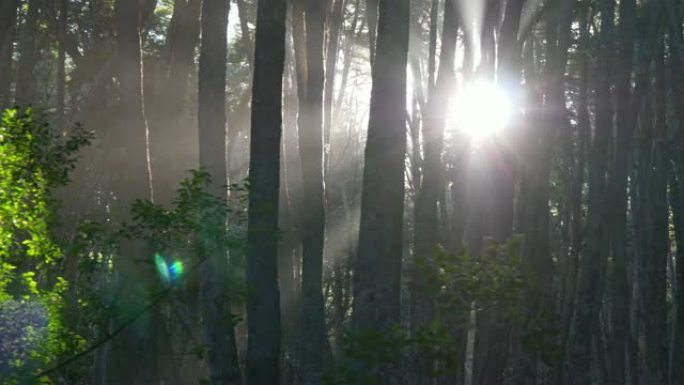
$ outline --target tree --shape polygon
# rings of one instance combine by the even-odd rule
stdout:
[[[202,4],[202,17],[201,21],[202,39],[200,50],[198,104],[199,142],[200,166],[207,170],[212,180],[211,193],[222,200],[227,198],[225,183],[227,174],[226,163],[226,135],[225,84],[227,44],[227,31],[229,4],[227,0],[204,0]],[[207,346],[212,384],[238,385],[242,383],[238,360],[229,289],[229,277],[226,250],[220,245],[215,244],[211,239],[200,240],[206,260],[201,269],[202,275],[200,297],[203,318],[205,342]],[[216,224],[226,226],[224,215],[222,220]]]
[[[277,263],[279,190],[280,174],[280,147],[282,116],[282,80],[285,56],[285,36],[286,2],[282,0],[263,0],[258,2],[252,99],[249,187],[247,271],[248,300],[247,307],[248,331],[247,370],[247,382],[251,385],[270,385],[279,383],[280,373],[280,317]]]
[[[372,71],[373,81],[367,141],[366,145],[358,252],[354,268],[354,292],[352,322],[354,332],[366,332],[370,330],[377,330],[382,333],[389,333],[400,321],[400,285],[402,250],[404,193],[404,159],[407,145],[406,132],[406,78],[410,7],[410,0],[393,1],[381,0],[379,6],[379,17],[377,50]],[[381,383],[386,384],[396,383],[398,379],[390,369],[385,369],[381,375]]]
[[[107,186],[116,197],[115,216],[117,222],[121,223],[129,219],[129,209],[137,199],[152,199],[151,178],[148,167],[147,136],[147,124],[144,111],[142,82],[143,78],[139,23],[140,11],[137,0],[117,0],[115,7],[115,24],[117,49],[118,107],[118,119],[115,126],[116,132],[110,132],[107,138],[109,146],[108,164],[115,170]],[[156,372],[154,355],[149,354],[149,349],[156,346],[148,325],[142,322],[136,324],[134,329],[129,329],[114,343],[113,352],[114,359],[109,372],[111,381],[130,384],[147,383],[155,376]],[[139,263],[145,259],[144,244],[140,241],[125,241],[121,244],[116,268],[122,279],[121,286],[122,294],[117,306],[124,307],[145,299],[145,284],[136,278],[143,275]],[[148,352],[143,360],[135,358],[131,352]],[[143,331],[145,338],[140,338],[136,333]]]
[[[0,64],[5,70],[0,73],[0,107],[9,104],[11,75],[13,48],[13,37],[17,16],[17,8],[20,3],[18,0],[6,1],[0,4]]]
[[[42,4],[42,0],[30,0],[29,7],[21,35],[20,54],[18,65],[16,87],[15,103],[18,105],[26,105],[35,102],[35,86],[36,88],[34,73],[33,73],[36,63],[36,38],[38,31],[38,25]]]
[[[569,370],[567,374],[573,384],[586,384],[591,381],[592,339],[598,325],[598,311],[602,295],[601,282],[607,251],[606,206],[606,177],[608,144],[612,123],[610,75],[612,67],[614,8],[616,3],[612,0],[603,0],[600,5],[601,21],[601,47],[598,60],[596,98],[596,111],[595,132],[589,151],[589,187],[586,249],[581,259],[577,293],[577,303],[568,355]]]
[[[300,100],[299,146],[302,168],[303,184],[301,221],[302,227],[302,285],[300,321],[301,365],[298,371],[298,382],[302,384],[317,384],[322,373],[325,359],[330,354],[325,321],[323,291],[322,287],[324,242],[325,238],[325,209],[323,171],[323,104],[324,70],[323,52],[325,11],[323,2],[316,0],[308,0],[305,5],[306,57],[306,81],[297,85],[303,89],[304,100]]]

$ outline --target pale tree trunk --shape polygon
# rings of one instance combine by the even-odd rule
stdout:
[[[306,89],[305,99],[300,101],[299,148],[302,168],[303,184],[301,219],[303,243],[302,287],[300,321],[300,366],[297,371],[297,384],[314,384],[319,383],[326,357],[330,354],[326,331],[322,285],[325,220],[323,172],[323,98],[324,76],[323,49],[325,10],[320,0],[308,0],[305,7],[305,28],[307,76],[306,83],[297,85]]]
[[[286,13],[286,2],[282,0],[262,0],[258,2],[254,65],[250,158],[247,260],[246,272],[248,289],[247,304],[248,333],[247,382],[251,385],[269,385],[278,384],[280,380],[280,317],[277,262],[278,246],[278,218],[280,171],[280,146],[282,127],[282,81],[285,57]]]
[[[329,29],[326,46],[325,71],[324,118],[324,140],[325,160],[325,166],[326,176],[329,169],[331,131],[335,123],[333,120],[333,115],[334,90],[336,75],[336,66],[338,55],[340,35],[342,29],[344,9],[346,5],[347,0],[334,0],[330,17],[329,25]]]
[[[354,278],[353,331],[360,332],[375,330],[387,334],[400,323],[400,283],[402,252],[404,193],[404,163],[407,144],[406,131],[406,79],[410,10],[410,0],[380,0],[377,51],[372,73],[373,83],[365,158],[358,254],[355,261]],[[394,367],[382,367],[380,374],[380,384],[399,384],[400,377]]]
[[[164,62],[160,67],[159,85],[153,100],[154,114],[150,122],[151,130],[152,159],[155,178],[155,199],[158,204],[170,205],[179,184],[188,169],[196,168],[198,163],[197,152],[190,149],[197,149],[197,132],[193,129],[196,125],[196,121],[189,108],[188,88],[190,75],[193,70],[195,53],[199,38],[200,28],[200,12],[201,0],[179,0],[174,3],[174,10],[168,30],[165,49],[163,54]],[[179,152],[179,148],[185,149]]]
[[[68,4],[67,0],[60,0],[59,4],[58,43],[58,53],[57,88],[57,119],[58,125],[61,125],[65,114],[65,91],[66,75],[65,71],[66,49],[65,51],[68,16]]]

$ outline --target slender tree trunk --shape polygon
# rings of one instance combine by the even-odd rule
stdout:
[[[248,325],[247,381],[251,385],[274,385],[280,382],[280,340],[281,336],[277,262],[278,240],[278,219],[280,168],[280,146],[282,127],[282,80],[285,60],[286,4],[285,0],[262,0],[258,2],[252,101],[252,123],[251,127],[248,228],[247,276],[248,294],[247,316]]]
[[[0,108],[10,104],[10,86],[12,75],[12,68],[14,48],[14,39],[17,16],[17,10],[20,0],[13,0],[0,3],[0,68],[4,68],[0,73]]]
[[[629,316],[630,296],[631,292],[628,281],[627,260],[627,185],[628,171],[631,148],[631,138],[635,122],[629,121],[628,111],[631,101],[631,77],[633,60],[636,19],[636,2],[632,0],[621,0],[620,5],[620,17],[619,34],[621,38],[619,46],[620,50],[619,59],[616,66],[617,70],[617,75],[615,91],[617,98],[617,135],[615,143],[615,157],[611,175],[609,191],[612,210],[610,220],[612,255],[611,297],[612,315],[612,334],[610,338],[611,375],[613,383],[617,384],[626,383],[626,344],[629,331]]]
[[[435,85],[436,60],[437,42],[438,28],[439,6],[439,0],[431,0],[430,15],[429,45],[428,70],[428,92],[432,93],[432,90]]]
[[[20,54],[18,64],[15,101],[17,105],[23,106],[36,103],[35,96],[36,88],[36,84],[33,71],[35,67],[37,54],[36,41],[40,11],[42,4],[42,0],[29,0],[29,7],[22,31],[19,49]]]
[[[59,125],[62,124],[65,112],[65,85],[66,81],[65,64],[66,57],[65,52],[66,38],[68,18],[68,4],[67,0],[60,0],[59,5],[59,29],[58,33],[59,39],[58,56],[57,87],[57,120]]]
[[[379,0],[366,0],[366,21],[368,28],[369,50],[369,55],[371,66],[375,66],[374,65],[375,56],[377,43],[378,15]]]
[[[571,323],[576,303],[576,293],[580,250],[582,249],[584,223],[583,218],[583,202],[582,195],[585,179],[585,171],[587,144],[589,140],[591,127],[588,105],[589,60],[587,55],[582,55],[580,59],[578,104],[577,109],[577,126],[576,133],[577,141],[574,160],[572,180],[572,191],[569,200],[571,215],[571,227],[570,231],[571,243],[568,259],[563,272],[564,279],[562,303],[560,313],[561,336],[560,347],[563,351],[567,351]],[[588,5],[582,5],[580,13],[580,44],[586,46],[589,40],[589,19],[591,18]],[[562,383],[566,367],[560,362],[557,379],[558,383]]]
[[[229,7],[229,2],[225,0],[204,0],[202,4],[201,26],[202,40],[200,48],[198,97],[199,149],[200,165],[208,172],[212,180],[209,192],[222,199],[227,199],[226,180],[227,175],[226,160],[226,124],[225,99],[227,40],[227,30]],[[202,244],[208,245],[203,250],[205,260],[201,270],[202,275],[200,297],[203,320],[204,335],[208,353],[211,383],[215,385],[238,385],[242,382],[238,363],[234,324],[228,320],[232,319],[230,299],[225,296],[229,289],[227,252],[222,245],[212,245],[209,240],[201,240]],[[225,215],[219,215],[218,220],[214,221],[216,226],[225,226]],[[200,237],[208,235],[199,234]]]
[[[299,143],[303,180],[302,230],[303,242],[303,258],[300,332],[301,354],[297,382],[301,384],[313,385],[318,383],[322,374],[325,360],[330,354],[325,322],[324,303],[322,288],[324,237],[325,233],[325,219],[323,169],[323,100],[324,74],[323,49],[325,10],[320,0],[309,0],[306,4],[305,16],[306,34],[307,82],[298,86],[306,88],[306,100],[300,100],[301,125],[299,127]]]
[[[327,172],[329,161],[329,148],[331,140],[331,132],[334,123],[333,116],[334,89],[336,76],[336,67],[338,55],[340,39],[340,34],[342,29],[344,8],[345,8],[347,0],[335,0],[333,6],[329,24],[329,32],[326,45],[325,74],[324,121],[324,148],[327,154],[326,158],[325,169]]]
[[[254,49],[252,40],[251,35],[249,30],[248,21],[249,23],[247,12],[248,12],[247,7],[244,0],[236,0],[238,10],[240,27],[241,34],[241,38],[246,48],[247,52],[247,59],[250,66],[250,70],[253,71],[253,61]]]
[[[108,182],[108,186],[117,198],[114,212],[117,220],[122,222],[128,219],[130,207],[136,199],[152,199],[151,178],[148,167],[147,126],[144,109],[142,84],[143,78],[140,35],[139,28],[139,5],[137,1],[129,0],[117,0],[115,7],[115,21],[117,49],[117,68],[116,75],[119,81],[118,96],[118,124],[114,125],[116,131],[108,134],[109,152],[108,166],[115,171]],[[141,319],[129,328],[113,343],[111,363],[108,367],[110,373],[109,378],[112,383],[141,384],[153,383],[158,373],[156,365],[156,341],[148,319]],[[146,254],[145,245],[140,241],[130,240],[122,242],[116,266],[120,281],[121,295],[120,306],[140,306],[147,299],[148,289],[142,282],[152,272],[140,266],[145,266]]]
[[[448,103],[450,99],[450,91],[455,83],[454,64],[459,25],[457,4],[455,0],[446,0],[439,70],[436,86],[431,87],[427,109],[424,118],[422,137],[423,138],[424,160],[422,164],[422,177],[415,206],[415,243],[414,258],[430,260],[435,249],[442,240],[439,236],[438,211],[438,202],[444,191],[444,167],[442,161],[442,155],[444,144],[444,129]],[[430,324],[435,310],[431,300],[425,293],[426,284],[420,276],[419,263],[415,263],[412,270],[411,317],[411,327],[414,332]],[[432,362],[424,362],[418,357],[416,364],[420,366],[421,378],[427,379],[432,368]]]
[[[586,249],[580,261],[580,276],[578,286],[576,309],[568,355],[569,370],[567,373],[569,385],[585,385],[591,383],[592,363],[592,339],[600,336],[593,336],[594,327],[598,322],[598,314],[600,307],[602,294],[601,283],[602,272],[605,265],[607,228],[606,227],[606,182],[607,156],[609,137],[612,127],[612,117],[610,79],[612,64],[612,55],[613,21],[615,4],[614,0],[602,0],[601,5],[601,23],[598,78],[596,94],[596,126],[593,140],[589,154],[589,187]]]
[[[372,74],[373,84],[364,170],[358,255],[355,261],[354,280],[353,329],[357,332],[376,330],[386,334],[400,322],[400,284],[402,249],[404,193],[404,163],[407,143],[406,132],[406,78],[410,9],[410,0],[380,0],[377,51]],[[400,376],[392,368],[381,368],[380,384],[399,384]]]

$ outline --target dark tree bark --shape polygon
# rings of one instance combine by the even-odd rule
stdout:
[[[317,384],[322,374],[325,360],[330,354],[325,321],[323,292],[322,287],[324,240],[325,236],[325,219],[323,169],[323,103],[324,69],[323,50],[325,11],[321,0],[307,0],[305,9],[306,51],[307,76],[306,83],[298,86],[306,89],[305,99],[300,101],[299,147],[303,180],[303,201],[301,215],[303,244],[302,286],[300,322],[301,365],[297,373],[297,383],[309,385]]]
[[[282,0],[263,0],[258,2],[254,66],[250,158],[247,271],[248,299],[247,311],[248,323],[247,380],[250,385],[271,385],[280,383],[280,316],[277,262],[278,240],[278,217],[280,170],[280,148],[282,115],[282,80],[285,56],[286,14],[286,2]]]
[[[571,215],[570,234],[570,250],[563,268],[563,289],[561,294],[560,321],[560,348],[567,351],[571,322],[576,303],[575,298],[577,283],[580,249],[582,248],[584,223],[583,216],[583,204],[582,193],[584,185],[587,144],[589,142],[591,126],[588,107],[589,103],[588,95],[589,87],[589,56],[582,54],[579,60],[579,88],[577,98],[577,121],[576,136],[577,140],[572,171],[571,193],[568,199],[569,210]],[[589,6],[582,4],[579,13],[579,45],[587,46],[589,39],[589,21],[592,17]],[[557,382],[562,383],[566,367],[560,361],[557,373]]]
[[[20,0],[13,0],[9,1],[5,1],[0,4],[0,68],[4,69],[0,73],[0,107],[6,106],[10,104],[10,86],[12,74],[12,66],[13,44],[17,15],[17,10]]]
[[[606,208],[606,176],[609,135],[612,130],[611,85],[610,77],[612,68],[614,18],[615,0],[603,0],[600,7],[601,17],[600,45],[597,75],[595,132],[589,151],[589,186],[586,248],[580,262],[580,273],[578,285],[577,302],[568,355],[568,384],[584,385],[590,383],[592,378],[592,340],[599,321],[598,316],[602,295],[601,280],[606,262],[607,247]]]
[[[400,322],[400,282],[402,251],[404,187],[404,161],[407,143],[406,132],[406,78],[410,9],[410,0],[380,0],[377,53],[372,72],[373,83],[367,142],[366,146],[358,253],[355,263],[354,280],[353,329],[358,332],[374,330],[387,333]],[[380,375],[380,384],[398,383],[400,377],[389,368],[385,368]]]
[[[227,199],[226,180],[227,175],[226,158],[226,122],[225,99],[227,40],[227,31],[229,4],[228,0],[204,0],[202,4],[201,26],[202,40],[200,48],[198,103],[199,150],[200,164],[209,174],[212,181],[209,192],[222,199]],[[207,246],[202,250],[206,259],[201,270],[202,274],[200,296],[205,342],[208,353],[211,383],[217,385],[237,385],[242,383],[238,361],[234,326],[231,320],[231,304],[228,296],[229,286],[228,262],[226,252],[222,245],[212,245],[210,239],[201,241]],[[225,216],[217,222],[217,226],[225,225]]]
[[[627,182],[631,148],[631,140],[635,122],[629,121],[629,109],[632,95],[631,84],[636,26],[636,0],[622,0],[619,7],[620,21],[618,30],[620,38],[618,59],[616,65],[617,74],[615,89],[617,101],[617,108],[616,112],[617,126],[615,144],[615,156],[610,180],[609,191],[612,210],[610,220],[611,244],[612,252],[611,301],[613,319],[610,345],[611,375],[613,383],[617,384],[626,382],[625,364],[629,321],[630,291],[627,267]]]
[[[457,4],[455,0],[445,0],[444,23],[441,41],[442,41],[437,82],[435,86],[430,85],[429,100],[422,127],[422,132],[424,159],[422,163],[422,177],[419,182],[415,207],[415,229],[414,258],[430,260],[439,243],[443,241],[439,236],[438,209],[438,202],[444,193],[444,167],[442,161],[442,154],[444,146],[444,130],[450,97],[449,93],[455,83],[455,56],[459,25]],[[429,325],[434,315],[434,308],[431,299],[425,295],[426,282],[422,281],[418,263],[414,263],[412,274],[411,313],[411,327],[414,332],[419,328]],[[433,364],[428,362],[417,362],[422,373],[421,378],[428,379]],[[419,142],[413,144],[419,146]]]
[[[23,106],[36,103],[35,99],[36,83],[33,72],[36,64],[37,55],[36,40],[40,12],[42,5],[42,0],[30,0],[27,14],[21,34],[21,40],[19,48],[19,59],[17,69],[17,75],[15,101],[17,105]]]
[[[684,42],[681,11],[682,7],[678,2],[667,0],[667,41],[670,47],[669,52],[669,72],[670,86],[672,93],[672,102],[675,106],[674,111],[678,121],[673,149],[674,174],[670,181],[670,203],[674,216],[676,247],[675,295],[676,301],[676,321],[674,333],[672,368],[672,377],[674,385],[684,384],[684,210],[684,88],[684,74],[682,74],[681,67],[684,62]]]

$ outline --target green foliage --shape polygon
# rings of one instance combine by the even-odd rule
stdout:
[[[16,383],[30,375],[68,349],[67,339],[76,344],[81,340],[64,328],[61,319],[63,302],[62,297],[69,285],[60,274],[58,262],[63,254],[50,232],[55,220],[54,210],[55,203],[50,194],[54,187],[65,185],[68,181],[68,174],[75,167],[77,150],[90,142],[91,135],[77,126],[70,137],[63,137],[53,132],[46,122],[36,118],[31,110],[8,109],[3,112],[0,124],[0,341],[0,379],[2,383]]]
[[[242,297],[244,290],[242,277],[244,270],[244,256],[245,240],[239,229],[243,219],[241,211],[231,209],[225,199],[213,195],[207,190],[211,183],[209,174],[204,170],[192,170],[189,178],[183,180],[170,210],[149,201],[138,200],[132,208],[133,223],[121,229],[119,236],[129,239],[138,239],[146,241],[152,251],[170,257],[175,256],[183,260],[186,266],[191,267],[201,262],[202,258],[209,254],[230,252],[231,259],[226,258],[226,263],[230,264],[228,281],[231,285],[230,292],[231,296]],[[239,186],[233,186],[237,196],[243,191]],[[154,258],[148,258],[145,263],[154,264]],[[227,222],[227,212],[229,217]]]
[[[432,363],[432,376],[436,377],[455,372],[463,360],[459,352],[473,305],[477,310],[494,309],[505,319],[518,324],[524,320],[525,309],[523,300],[526,292],[526,286],[521,269],[519,252],[521,240],[518,236],[503,244],[491,242],[480,255],[472,256],[464,250],[457,254],[451,254],[442,249],[436,250],[430,258],[421,258],[416,261],[420,272],[420,290],[435,300],[437,314],[431,324],[417,327],[411,335],[397,326],[388,333],[376,330],[347,333],[343,342],[342,355],[336,366],[327,371],[323,380],[324,384],[376,384],[380,371],[397,370],[406,355],[422,357]]]

